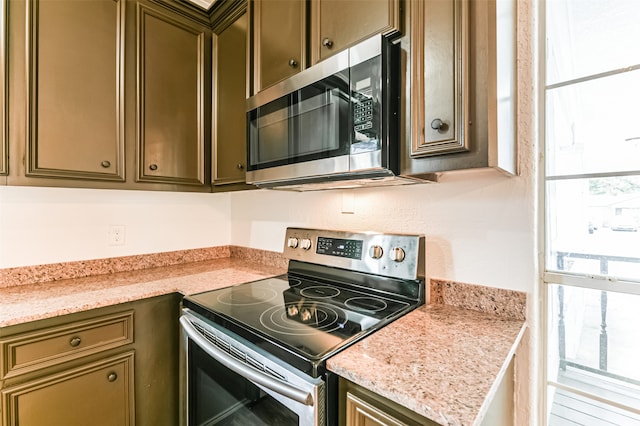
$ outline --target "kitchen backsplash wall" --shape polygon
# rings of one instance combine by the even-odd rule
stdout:
[[[426,236],[426,264],[428,277],[452,280],[522,291],[531,291],[533,284],[535,251],[533,225],[532,190],[524,177],[506,177],[494,171],[476,171],[445,175],[440,183],[402,187],[297,193],[263,190],[231,194],[231,212],[232,240],[234,245],[277,251],[281,251],[286,226],[295,226],[364,231],[369,230],[388,232],[421,233]]]
[[[346,230],[421,233],[426,235],[427,273],[428,278],[445,279],[529,292],[532,286],[534,250],[530,188],[523,177],[506,177],[492,171],[446,174],[439,183],[402,187],[300,193],[265,190],[213,194],[19,187],[0,187],[0,268],[94,259],[229,245],[281,252],[286,226],[296,226]],[[109,245],[109,229],[111,225],[125,225],[124,245]]]
[[[5,268],[82,260],[97,259],[198,248],[230,245],[230,199],[228,193],[216,194],[50,188],[0,186],[0,268]],[[110,225],[124,226],[123,245],[111,245],[109,239]]]

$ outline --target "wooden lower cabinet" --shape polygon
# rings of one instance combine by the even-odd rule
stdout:
[[[343,378],[339,378],[339,426],[398,426],[402,425],[417,426],[431,426],[440,424],[430,420],[399,404]],[[515,424],[515,400],[514,396],[515,382],[515,367],[516,357],[512,357],[508,364],[505,372],[493,392],[492,398],[481,421],[473,423],[483,426],[509,426]]]
[[[24,426],[63,425],[125,426],[134,424],[134,399],[133,380],[134,352],[130,351],[123,354],[68,370],[57,374],[6,389],[2,391],[3,409],[3,426],[16,425]]]
[[[410,410],[371,391],[345,379],[340,378],[339,385],[339,409],[340,415],[339,426],[430,426],[438,424]]]
[[[17,325],[0,329],[0,426],[87,426],[174,426],[178,424],[179,360],[179,334],[178,321],[181,296],[176,293]]]
[[[377,406],[367,402],[348,392],[346,396],[346,424],[354,426],[402,426],[407,424],[390,415]]]

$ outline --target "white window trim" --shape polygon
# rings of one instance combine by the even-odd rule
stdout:
[[[538,142],[538,211],[537,218],[539,226],[537,226],[538,262],[540,273],[538,292],[538,328],[537,339],[539,346],[537,357],[538,362],[537,381],[537,415],[540,424],[547,425],[548,403],[548,387],[552,386],[640,415],[640,409],[622,404],[549,380],[547,375],[548,367],[547,345],[549,289],[551,285],[556,284],[622,293],[640,295],[640,282],[618,280],[603,276],[582,274],[574,274],[547,270],[547,243],[546,239],[547,223],[547,199],[546,194],[547,182],[561,180],[639,175],[640,171],[634,171],[572,175],[546,176],[546,95],[548,90],[623,73],[640,70],[640,64],[572,80],[546,85],[546,14],[547,0],[540,0],[538,4],[537,47],[537,56]]]

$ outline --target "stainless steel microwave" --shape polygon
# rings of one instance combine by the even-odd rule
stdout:
[[[267,89],[248,99],[247,126],[247,182],[265,188],[307,190],[405,183],[416,183],[414,179],[399,177],[400,146],[399,133],[400,60],[398,46],[383,36],[377,35],[337,54]]]

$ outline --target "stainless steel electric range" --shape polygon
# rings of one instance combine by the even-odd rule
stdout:
[[[288,272],[283,275],[185,297],[181,319],[185,351],[184,378],[186,424],[190,425],[337,425],[337,378],[325,368],[326,360],[336,353],[424,303],[424,237],[418,235],[363,233],[295,228],[287,228],[283,253],[289,260]]]

